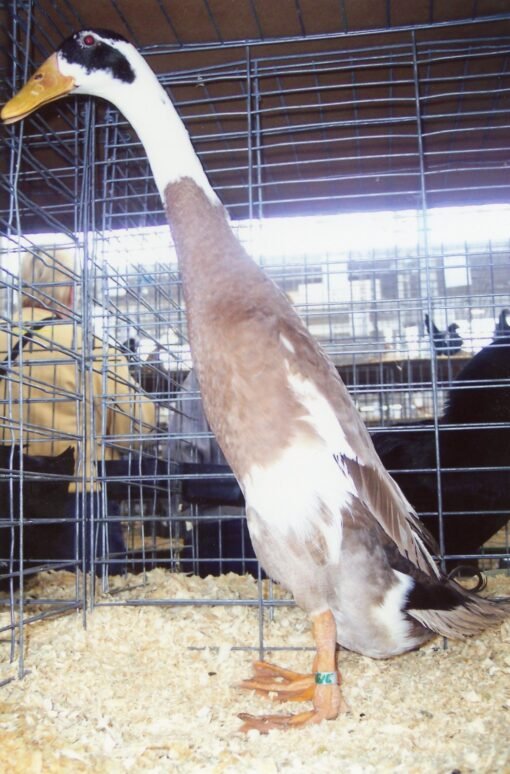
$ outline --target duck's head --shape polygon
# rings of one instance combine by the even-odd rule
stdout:
[[[92,29],[76,32],[64,41],[55,53],[44,62],[25,85],[1,110],[0,117],[6,123],[13,123],[24,118],[41,106],[72,93],[92,95],[109,99],[113,88],[132,84],[136,77],[136,69],[143,60],[131,43],[117,33],[106,30]]]

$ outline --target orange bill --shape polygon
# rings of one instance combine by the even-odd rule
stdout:
[[[21,120],[29,115],[41,106],[58,99],[72,91],[75,85],[73,77],[63,76],[58,69],[57,58],[56,54],[52,54],[38,69],[29,80],[15,96],[4,105],[0,113],[0,117],[4,123],[9,124]]]

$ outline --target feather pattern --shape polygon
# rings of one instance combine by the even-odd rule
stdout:
[[[478,597],[467,592],[463,593],[459,586],[455,583],[455,589],[461,593],[461,598],[457,606],[450,610],[440,610],[431,608],[423,610],[408,609],[409,615],[428,629],[446,637],[462,639],[478,634],[490,626],[498,624],[510,615],[510,600],[506,598],[488,598]]]
[[[348,470],[355,484],[358,496],[369,512],[383,529],[387,536],[394,541],[399,551],[415,565],[427,573],[439,577],[439,570],[431,552],[434,548],[434,541],[399,488],[380,463],[375,467],[359,465],[355,466],[349,459],[344,459],[343,463]]]

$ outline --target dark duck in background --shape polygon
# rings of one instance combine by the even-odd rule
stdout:
[[[443,355],[450,356],[459,352],[462,348],[463,340],[458,332],[459,326],[457,323],[450,323],[445,331],[440,331],[432,320],[431,322],[428,313],[425,316],[425,327],[432,339],[432,343],[435,351],[438,355]]]
[[[457,375],[449,391],[444,411],[438,422],[444,542],[445,553],[460,556],[447,562],[448,569],[467,562],[463,556],[479,551],[483,544],[508,522],[510,514],[510,329],[506,322],[506,310],[502,310],[492,342],[475,354]],[[431,420],[417,424],[412,422],[408,429],[402,426],[372,433],[376,451],[438,542],[440,536],[436,445],[434,428]]]

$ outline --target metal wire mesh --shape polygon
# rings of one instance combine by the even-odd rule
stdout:
[[[507,520],[510,503],[503,497],[509,457],[476,456],[468,463],[446,457],[444,437],[494,450],[504,447],[510,430],[510,352],[504,331],[495,329],[502,310],[510,306],[508,140],[510,80],[508,38],[473,26],[469,37],[442,30],[388,32],[381,45],[353,36],[346,47],[334,36],[323,36],[303,50],[302,39],[272,46],[224,46],[220,63],[196,65],[183,49],[173,55],[163,43],[146,51],[183,117],[216,190],[227,204],[240,240],[293,301],[308,326],[332,358],[375,437],[385,430],[384,443],[426,435],[434,457],[429,469],[436,501],[417,510],[437,523],[442,560],[478,560],[489,570],[507,567],[510,553]],[[98,362],[103,381],[102,400],[122,411],[125,394],[107,391],[112,346],[129,364],[130,377],[150,393],[157,419],[143,443],[139,431],[114,436],[105,425],[87,425],[86,410],[75,437],[79,455],[96,438],[96,465],[83,483],[99,492],[91,518],[98,530],[87,533],[85,515],[77,509],[74,519],[91,544],[89,568],[77,549],[69,559],[76,569],[89,570],[90,585],[78,572],[75,593],[66,606],[122,604],[122,594],[94,598],[97,581],[106,593],[112,571],[142,573],[155,567],[197,573],[250,572],[260,580],[258,599],[216,599],[217,604],[255,604],[261,609],[258,647],[264,649],[263,608],[287,603],[261,577],[244,524],[242,498],[202,416],[198,388],[192,374],[178,265],[145,155],[131,129],[113,108],[71,99],[2,136],[10,161],[2,223],[2,320],[8,331],[19,324],[15,309],[21,251],[65,242],[83,256],[83,270],[73,278],[84,302],[72,310],[73,325],[86,333],[80,354],[70,351],[82,389]],[[26,7],[16,3],[11,29],[13,86],[17,86],[36,61],[72,26],[66,19],[35,25]],[[2,630],[13,652],[22,642],[24,624],[35,617],[22,582],[19,592],[12,588],[4,601],[11,618]],[[447,496],[454,475],[486,475],[484,488],[497,490],[500,498],[481,497],[471,509]],[[493,533],[467,550],[464,543],[446,542],[446,523],[465,525],[492,518]],[[456,381],[480,350],[498,342],[504,368]],[[445,355],[424,326],[426,314],[443,333],[455,321],[463,343]],[[444,422],[450,401],[464,392],[469,396],[467,414]],[[153,604],[212,604],[211,599],[152,599]],[[501,406],[501,413],[481,416],[469,406]],[[122,526],[122,545],[111,546],[112,525]],[[64,603],[37,599],[52,614]],[[417,475],[415,467],[396,466],[400,473]]]

